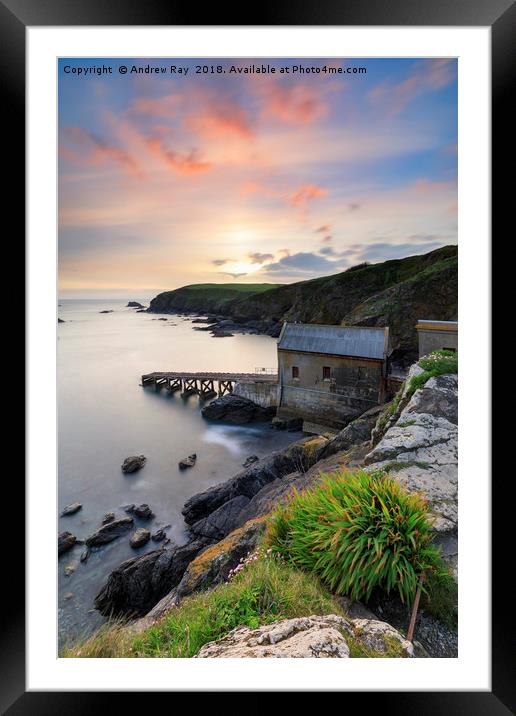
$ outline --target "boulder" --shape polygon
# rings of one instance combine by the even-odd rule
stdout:
[[[151,537],[153,541],[157,542],[161,542],[166,539],[167,536],[165,530],[161,528],[154,532]]]
[[[103,310],[98,313],[105,314],[106,314],[114,312],[113,310]]]
[[[350,658],[350,644],[354,646],[358,644],[377,657],[410,658],[414,656],[414,647],[398,631],[388,624],[377,620],[361,619],[349,619],[333,614],[322,616],[311,616],[284,620],[253,629],[242,627],[234,629],[225,637],[219,640],[210,642],[202,647],[195,658]]]
[[[179,583],[188,564],[207,544],[205,540],[195,540],[183,546],[158,549],[125,561],[110,574],[105,584],[95,599],[95,608],[105,615],[143,616]]]
[[[58,555],[60,555],[72,548],[77,541],[77,537],[68,531],[63,531],[58,536]]]
[[[63,319],[59,318],[57,319],[58,323],[64,323],[65,321]]]
[[[137,528],[132,534],[130,538],[130,543],[131,547],[136,548],[142,546],[148,542],[150,538],[150,531],[145,528]]]
[[[89,548],[87,548],[81,553],[80,557],[80,561],[85,564],[88,560],[91,553]]]
[[[304,420],[301,418],[288,418],[284,419],[276,416],[272,419],[271,426],[274,428],[280,430],[292,431],[293,432],[302,430]]]
[[[349,628],[346,620],[336,615],[329,615],[324,617],[314,616],[290,619],[253,629],[242,627],[234,629],[225,637],[217,641],[210,642],[202,647],[195,658],[349,658],[350,652],[346,639]]]
[[[142,468],[146,462],[146,458],[143,454],[138,456],[131,456],[126,458],[122,464],[121,468],[124,473],[132,473]]]
[[[113,512],[109,512],[104,515],[104,516],[101,524],[104,525],[114,521],[115,519],[115,513]]]
[[[216,399],[202,408],[201,413],[205,418],[213,420],[223,420],[234,423],[240,424],[244,424],[255,421],[266,421],[271,419],[275,415],[276,407],[265,408],[260,406],[248,399],[240,396],[229,394]]]
[[[75,571],[77,568],[79,564],[77,561],[73,561],[65,566],[64,569],[64,576],[68,577],[72,575]]]
[[[86,544],[88,547],[95,546],[99,546],[110,542],[116,539],[121,535],[130,530],[133,524],[133,517],[124,517],[122,518],[116,519],[104,525],[86,539]]]
[[[132,511],[137,517],[148,519],[155,515],[154,514],[148,504],[144,503],[138,506],[134,506]]]
[[[126,307],[136,308],[141,309],[145,308],[144,307],[141,303],[134,301],[129,301]]]
[[[62,510],[61,515],[63,517],[72,515],[79,511],[82,507],[82,504],[78,502],[75,502],[68,505]]]
[[[348,450],[351,447],[360,443],[370,440],[372,431],[384,406],[375,406],[357,418],[353,420],[343,429],[337,433],[334,437],[330,438],[326,444],[322,446],[317,455],[318,460],[327,458],[336,453]]]
[[[193,467],[196,463],[197,456],[196,454],[192,454],[185,458],[179,461],[178,465],[181,470],[188,469],[186,468]]]
[[[204,537],[214,541],[218,541],[227,535],[238,526],[239,522],[238,518],[241,511],[249,503],[249,497],[243,495],[239,495],[226,502],[207,516],[190,526],[190,530],[192,534],[198,537]]]

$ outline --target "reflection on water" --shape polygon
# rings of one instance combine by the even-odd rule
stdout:
[[[205,332],[192,330],[191,321],[177,316],[169,316],[167,322],[125,307],[126,301],[84,301],[60,300],[59,315],[66,322],[58,325],[58,405],[59,443],[58,508],[79,500],[83,509],[71,517],[58,518],[58,530],[70,530],[79,538],[84,538],[99,527],[104,513],[111,511],[124,516],[123,505],[148,502],[156,515],[151,521],[135,519],[135,526],[148,526],[152,531],[166,524],[169,537],[179,543],[187,539],[180,509],[190,496],[236,474],[249,454],[264,456],[298,438],[300,434],[279,432],[259,423],[250,427],[210,424],[202,418],[197,395],[184,399],[179,395],[139,386],[141,374],[157,370],[252,372],[257,365],[274,367],[276,363],[276,341],[268,336],[238,335],[231,338],[213,338]],[[124,536],[92,553],[87,563],[79,563],[71,576],[64,577],[64,567],[78,561],[83,547],[77,546],[59,558],[59,628],[60,642],[88,632],[102,620],[92,609],[94,597],[110,571],[124,560],[155,548],[152,541],[136,552],[129,545],[129,538]],[[148,458],[145,468],[126,476],[119,470],[124,457],[142,453]],[[195,468],[179,471],[178,460],[192,453],[198,454]],[[114,313],[100,314],[100,310],[110,310]]]

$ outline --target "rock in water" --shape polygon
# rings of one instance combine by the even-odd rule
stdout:
[[[192,467],[196,464],[196,460],[197,458],[196,454],[192,454],[185,458],[181,460],[180,460],[178,464],[180,469],[182,470],[187,468]]]
[[[68,577],[72,575],[75,571],[78,565],[78,561],[74,561],[65,566],[64,571],[64,576]]]
[[[142,504],[133,508],[132,512],[136,515],[141,518],[151,518],[154,514],[152,510],[148,504],[142,502]]]
[[[134,301],[129,301],[126,307],[136,308],[141,309],[145,308],[144,307],[141,303]]]
[[[64,323],[65,321],[63,319],[59,318],[58,319],[58,323]]]
[[[126,458],[122,464],[121,468],[124,473],[132,473],[142,468],[146,462],[146,458],[143,454],[138,456],[131,456]]]
[[[81,553],[80,557],[80,561],[85,564],[88,560],[90,555],[90,551],[89,548],[87,548]]]
[[[131,535],[130,542],[131,547],[136,548],[141,546],[145,544],[149,541],[150,537],[150,531],[145,528],[139,528]]]
[[[77,542],[77,538],[71,532],[65,531],[58,535],[58,555],[62,554],[71,548]]]
[[[154,533],[152,535],[152,540],[156,542],[160,542],[166,539],[166,533],[163,529],[159,529]]]
[[[105,525],[115,520],[115,513],[113,512],[109,512],[104,515],[104,516],[102,520],[102,525]]]
[[[224,420],[239,424],[244,424],[253,421],[264,421],[269,420],[276,414],[276,408],[263,408],[252,401],[241,396],[233,395],[225,395],[215,400],[202,408],[201,413],[205,418],[216,420]]]
[[[69,516],[74,514],[82,508],[82,504],[78,502],[74,502],[63,509],[61,513],[61,516]]]
[[[102,545],[112,541],[130,529],[133,524],[133,517],[123,517],[106,524],[86,539],[86,544],[88,547]]]

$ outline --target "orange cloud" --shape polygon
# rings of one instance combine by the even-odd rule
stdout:
[[[161,140],[153,138],[148,138],[146,143],[150,151],[159,158],[171,168],[181,174],[186,175],[191,175],[201,173],[210,170],[213,165],[209,162],[199,160],[197,149],[193,149],[187,154],[181,154],[173,150],[167,149]]]
[[[307,125],[325,116],[328,111],[328,107],[318,92],[304,84],[299,84],[287,87],[277,84],[265,86],[262,92],[263,103],[262,114],[265,118],[273,118],[287,124]]]
[[[325,197],[328,191],[314,184],[307,184],[302,186],[295,192],[287,197],[287,203],[294,207],[302,207],[314,199]]]
[[[223,104],[211,104],[205,109],[190,115],[186,118],[186,124],[193,130],[210,139],[216,139],[222,136],[231,135],[246,139],[251,138],[254,133],[249,120],[246,110],[239,104],[226,102]]]

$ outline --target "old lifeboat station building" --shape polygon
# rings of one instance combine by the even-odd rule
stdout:
[[[285,323],[278,340],[278,417],[284,419],[291,417],[302,417],[306,424],[305,429],[322,425],[340,429],[352,419],[386,400],[387,394],[388,361],[391,350],[388,328]]]

